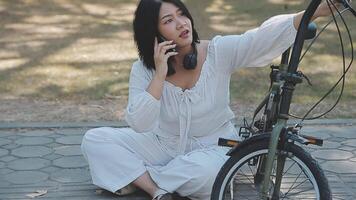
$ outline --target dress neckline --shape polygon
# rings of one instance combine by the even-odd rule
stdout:
[[[163,82],[167,85],[178,90],[183,92],[186,91],[193,91],[200,83],[202,79],[202,78],[205,74],[206,68],[205,70],[206,66],[204,65],[206,65],[208,58],[208,52],[210,47],[211,41],[211,39],[208,44],[207,50],[207,54],[205,59],[202,65],[202,67],[200,71],[199,77],[198,79],[192,87],[190,88],[183,89],[183,88],[172,83],[166,80]]]

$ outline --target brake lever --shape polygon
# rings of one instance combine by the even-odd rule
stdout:
[[[356,18],[356,11],[354,10],[350,4],[350,1],[348,0],[341,0],[341,2],[346,9],[348,9]]]

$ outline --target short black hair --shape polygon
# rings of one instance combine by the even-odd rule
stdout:
[[[155,69],[154,54],[154,45],[155,37],[159,34],[158,30],[159,14],[162,2],[171,3],[176,6],[182,11],[183,15],[187,16],[190,20],[192,25],[193,35],[193,40],[192,44],[199,43],[199,37],[194,27],[194,23],[192,17],[184,3],[179,0],[140,0],[137,8],[135,12],[135,17],[133,23],[134,34],[134,38],[138,51],[140,58],[148,69]]]

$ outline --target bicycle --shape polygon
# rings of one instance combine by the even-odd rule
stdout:
[[[301,72],[297,70],[300,61],[304,56],[306,52],[301,56],[304,40],[315,38],[306,51],[307,51],[322,31],[316,37],[316,26],[309,21],[322,0],[312,0],[304,14],[290,55],[291,47],[282,54],[280,66],[273,66],[270,74],[271,84],[269,92],[254,113],[252,121],[249,125],[244,119],[244,126],[240,127],[239,135],[245,139],[241,142],[219,138],[219,145],[233,147],[227,154],[230,158],[225,163],[216,177],[211,197],[212,200],[243,199],[306,199],[316,199],[327,200],[332,199],[332,194],[326,177],[318,163],[302,146],[311,144],[322,146],[323,140],[306,135],[300,134],[301,123],[294,126],[286,126],[290,116],[289,111],[293,92],[297,84],[302,82],[303,78],[309,79]],[[335,87],[342,79],[344,85],[345,75],[353,62],[353,57],[347,69],[343,68],[343,75],[336,84],[316,105],[322,101]],[[301,118],[301,122],[306,119],[314,119],[322,116],[333,109],[338,102],[339,97],[334,106],[328,111],[317,117],[306,118],[315,106],[311,109]],[[356,13],[347,0],[341,0],[346,10],[350,10],[355,17]],[[255,121],[255,117],[264,107],[264,111],[261,120]],[[328,2],[329,8],[336,7],[333,2]],[[341,37],[334,14],[332,15]],[[350,34],[349,34],[352,50],[353,55],[353,48]],[[341,13],[337,10],[339,16],[343,19]],[[343,48],[342,38],[340,41]],[[331,20],[324,28],[329,25]]]

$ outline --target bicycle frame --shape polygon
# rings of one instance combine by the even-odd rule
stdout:
[[[301,77],[296,73],[298,68],[299,60],[304,42],[305,37],[309,23],[313,15],[320,4],[322,0],[313,0],[309,5],[304,14],[300,23],[294,45],[293,44],[293,49],[288,67],[285,71],[286,73],[278,83],[273,85],[271,94],[278,94],[282,87],[281,100],[277,116],[277,120],[272,130],[269,145],[269,151],[266,159],[264,162],[264,177],[262,185],[261,199],[265,200],[278,198],[281,181],[281,177],[284,167],[285,156],[278,156],[277,161],[276,179],[273,194],[269,194],[269,188],[270,178],[272,171],[273,164],[277,150],[277,145],[284,145],[285,137],[285,128],[287,125],[289,110],[295,85],[301,82]],[[289,50],[283,54],[281,66],[284,68],[288,64]]]

